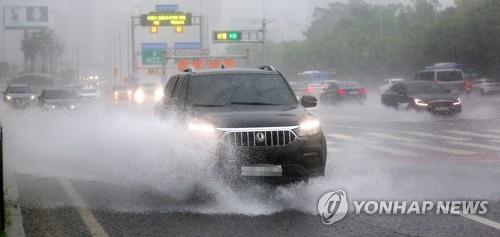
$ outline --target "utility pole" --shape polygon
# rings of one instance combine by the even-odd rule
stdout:
[[[137,79],[137,61],[135,33],[136,19],[140,19],[138,18],[140,17],[134,16],[132,14],[130,23],[131,33],[130,31],[131,37],[131,42],[132,62],[132,74],[130,79],[129,77],[129,82],[135,82]]]
[[[262,1],[263,12],[262,29],[263,41],[262,39],[263,57],[263,64],[266,65],[267,65],[267,43],[267,26],[266,13],[266,9],[265,0]]]

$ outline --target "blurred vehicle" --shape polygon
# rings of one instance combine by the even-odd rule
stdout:
[[[453,93],[469,93],[471,89],[471,81],[481,78],[481,76],[477,69],[474,65],[451,63],[438,63],[431,66],[427,66],[424,70],[417,73],[414,80],[423,81],[433,81],[438,83],[446,89],[451,91]]]
[[[462,109],[462,104],[460,99],[458,96],[451,93],[438,84],[434,82],[404,81],[406,82],[401,82],[394,85],[381,96],[381,103],[390,107],[399,108],[402,106],[408,109],[413,109],[419,111],[427,111],[438,114],[454,114],[461,113]]]
[[[35,105],[36,105],[36,95],[28,85],[14,84],[10,84],[3,93],[4,95],[4,102],[9,105],[10,105],[15,108],[24,108],[31,107]]]
[[[280,72],[269,66],[258,69],[230,69],[202,71],[198,72],[187,71],[180,75],[174,76],[165,87],[165,96],[156,106],[157,116],[164,117],[176,116],[184,119],[188,129],[193,136],[200,137],[204,143],[215,140],[218,145],[217,168],[222,169],[220,173],[242,177],[255,177],[274,178],[287,181],[324,175],[327,155],[326,141],[318,120],[304,109],[316,106],[318,101],[315,97],[305,96],[299,101]]]
[[[489,79],[483,78],[484,79],[479,79],[472,82],[472,92],[476,92],[485,95],[491,93],[496,93],[500,92],[500,80]]]
[[[79,90],[78,91],[78,96],[80,99],[87,100],[97,100],[100,95],[97,89],[95,88],[83,88]]]
[[[364,103],[367,98],[367,89],[361,85],[357,82],[353,81],[338,81],[327,84],[329,85],[321,95],[320,100],[321,102],[327,104],[336,104],[342,102],[353,102]]]
[[[389,79],[385,79],[383,83],[384,84],[378,87],[380,94],[382,94],[395,84],[399,82],[401,82],[405,80],[406,79],[398,78],[393,78]]]
[[[38,102],[39,106],[43,109],[51,110],[60,109],[69,109],[71,110],[79,108],[81,105],[78,100],[77,94],[74,90],[68,89],[47,89],[42,91],[42,94],[38,98]]]
[[[155,103],[159,101],[163,98],[163,89],[160,84],[154,83],[143,83],[139,85],[138,85],[134,92],[133,97],[134,102],[137,104],[141,104],[151,102]]]
[[[114,103],[125,102],[131,102],[133,98],[133,90],[127,86],[125,85],[115,85],[112,90],[112,95],[113,101]]]
[[[45,89],[51,88],[55,86],[56,85],[56,81],[54,77],[50,75],[39,73],[27,73],[23,74],[20,74],[15,76],[9,83],[10,84],[22,84],[30,86],[33,91],[35,94],[39,94]]]

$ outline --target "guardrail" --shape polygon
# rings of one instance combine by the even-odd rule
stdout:
[[[5,218],[5,204],[4,185],[4,181],[3,162],[3,129],[1,125],[0,126],[0,194],[1,198],[0,209],[0,230],[2,233],[5,229],[5,223],[6,225]]]

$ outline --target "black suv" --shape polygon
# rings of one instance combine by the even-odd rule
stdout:
[[[173,115],[185,122],[187,128],[190,132],[198,134],[217,134],[217,167],[224,169],[222,172],[239,177],[258,177],[267,179],[288,180],[305,179],[312,177],[324,175],[327,156],[326,141],[318,120],[303,108],[316,107],[317,99],[311,96],[303,96],[299,101],[286,80],[280,72],[269,66],[265,66],[258,69],[231,69],[209,70],[197,72],[190,70],[172,77],[164,89],[164,98],[156,105],[155,112],[160,117],[165,118]]]

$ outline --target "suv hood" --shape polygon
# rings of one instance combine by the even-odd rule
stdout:
[[[206,120],[214,124],[215,127],[222,128],[239,128],[262,127],[272,127],[295,126],[299,125],[302,120],[307,116],[310,116],[305,109],[297,105],[298,106],[232,106],[217,108],[196,108],[189,113],[191,118]]]

